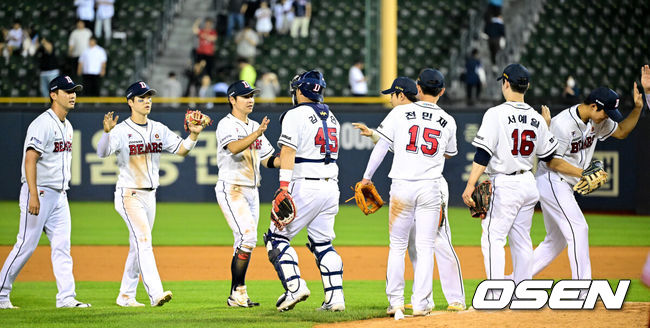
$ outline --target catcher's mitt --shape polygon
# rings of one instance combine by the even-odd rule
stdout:
[[[365,215],[371,214],[375,212],[383,206],[384,202],[378,192],[374,184],[363,185],[358,181],[353,189],[355,193],[354,197],[350,198],[345,202],[355,199],[357,206],[362,210]]]
[[[472,199],[476,205],[469,208],[472,217],[484,219],[489,208],[492,191],[491,180],[486,180],[477,186],[472,194]]]
[[[587,168],[583,170],[581,179],[578,182],[573,188],[573,190],[583,195],[588,194],[596,190],[604,184],[607,180],[608,175],[607,174],[603,167],[603,162],[596,160],[591,162]]]
[[[201,125],[205,127],[212,124],[213,120],[210,117],[198,110],[192,110],[188,109],[185,115],[184,126],[186,132],[189,131],[189,124],[197,125]]]
[[[270,218],[271,220],[279,230],[283,230],[284,227],[293,221],[296,216],[296,208],[292,198],[289,192],[283,189],[278,189],[275,194],[272,203],[271,215]]]

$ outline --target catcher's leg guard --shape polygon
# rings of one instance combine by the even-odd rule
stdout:
[[[300,289],[303,281],[300,277],[300,271],[298,265],[298,257],[294,248],[290,246],[289,239],[285,237],[273,233],[269,230],[264,236],[264,242],[267,248],[269,260],[273,265],[284,288],[288,291],[293,293]]]
[[[309,241],[306,245],[315,256],[316,262],[321,274],[325,295],[324,305],[345,304],[342,284],[343,264],[340,256],[333,247],[331,241],[319,243],[314,242],[310,237],[308,237]]]

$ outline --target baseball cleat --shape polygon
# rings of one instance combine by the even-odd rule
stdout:
[[[390,316],[394,316],[397,310],[404,312],[405,308],[405,306],[403,305],[395,306],[391,306],[389,305],[386,311],[386,313]]]
[[[304,280],[300,279],[300,288],[294,293],[287,291],[281,295],[276,303],[276,307],[279,312],[287,311],[293,309],[298,302],[305,301],[310,295],[310,291],[307,286]]]
[[[87,303],[83,303],[73,298],[70,299],[62,305],[60,306],[57,305],[58,308],[87,308],[91,307],[91,304]]]
[[[450,304],[449,304],[447,308],[448,311],[463,311],[466,309],[465,305],[459,302],[454,302]]]
[[[247,294],[246,286],[239,286],[234,290],[228,298],[227,301],[228,306],[233,307],[251,307],[258,306],[261,304],[251,301]]]
[[[139,303],[135,298],[131,298],[119,296],[116,300],[116,304],[119,306],[124,307],[145,307],[144,303]]]
[[[428,307],[422,310],[413,310],[413,316],[426,316],[432,313],[432,308],[430,307]]]
[[[172,292],[170,291],[165,291],[165,292],[155,299],[153,305],[151,306],[161,306],[170,301],[171,301],[172,297]]]
[[[345,310],[345,303],[334,303],[332,304],[323,302],[322,306],[318,308],[316,308],[316,311],[324,311],[337,312],[341,312]]]
[[[1,302],[0,303],[0,309],[17,309],[20,307],[15,306],[9,301],[3,301]]]

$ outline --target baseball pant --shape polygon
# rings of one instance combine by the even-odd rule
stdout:
[[[490,206],[485,219],[482,222],[482,232],[481,245],[487,279],[504,279],[505,263],[505,249],[506,239],[509,240],[514,270],[513,279],[517,284],[523,280],[532,279],[533,250],[530,232],[534,207],[539,198],[533,174],[529,171],[521,174],[513,175],[496,174],[490,177],[493,191]]]
[[[460,263],[459,259],[452,245],[447,206],[449,197],[448,185],[445,179],[441,177],[441,195],[443,212],[441,212],[442,218],[442,225],[438,225],[438,233],[435,240],[434,249],[434,256],[438,265],[441,287],[448,304],[458,302],[465,305],[465,293]],[[415,242],[416,230],[414,224],[409,234],[408,253],[413,266],[414,271],[417,264],[417,253],[415,247]],[[431,298],[431,302],[433,305],[433,299]]]
[[[394,179],[391,185],[390,196],[389,225],[390,246],[388,258],[386,292],[389,303],[394,307],[402,306],[404,302],[404,275],[405,267],[404,258],[408,246],[410,230],[413,225],[418,232],[415,237],[415,246],[418,258],[414,272],[413,294],[411,300],[414,310],[424,310],[433,308],[432,291],[434,242],[437,234],[441,203],[439,179],[433,180],[400,180]]]
[[[155,299],[163,293],[163,288],[154,257],[151,233],[155,219],[156,203],[155,190],[134,189],[126,188],[117,188],[115,192],[115,208],[124,220],[129,231],[129,239],[130,245],[120,289],[120,297],[135,298],[137,286],[141,275],[144,287],[148,294],[152,305]]]
[[[540,201],[547,233],[545,239],[534,251],[533,275],[536,275],[546,267],[568,246],[568,255],[573,279],[591,279],[591,268],[589,252],[588,227],[586,220],[576,201],[572,187],[555,172],[547,172],[537,177],[537,187],[540,193]]]
[[[304,17],[295,17],[292,23],[291,30],[291,36],[294,38],[298,38],[299,36],[303,38],[307,38],[309,31],[310,17],[302,16]]]
[[[70,212],[66,192],[46,187],[38,187],[40,206],[39,214],[35,216],[28,213],[28,206],[30,196],[27,184],[23,183],[20,194],[19,203],[21,211],[20,218],[20,225],[16,243],[8,256],[0,273],[0,301],[9,301],[13,283],[22,269],[33,253],[37,246],[43,230],[50,241],[52,265],[57,285],[56,306],[62,306],[70,299],[75,297],[75,283],[73,275],[73,263],[70,253],[70,241],[71,225]]]
[[[257,242],[257,230],[259,218],[259,196],[257,188],[230,184],[223,181],[218,181],[215,188],[217,200],[227,222],[233,232],[234,240],[234,247],[235,251],[243,247],[245,252],[250,252],[254,249]]]

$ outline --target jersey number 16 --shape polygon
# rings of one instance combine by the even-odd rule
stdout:
[[[511,136],[513,139],[513,148],[511,151],[512,155],[516,155],[527,156],[531,155],[535,147],[534,141],[536,137],[535,131],[531,130],[523,130],[519,136],[519,129],[514,129]]]

